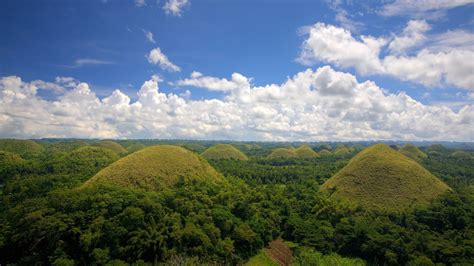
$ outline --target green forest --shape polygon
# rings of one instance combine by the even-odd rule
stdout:
[[[238,142],[130,140],[45,140],[0,140],[0,265],[246,265],[281,265],[283,259],[287,265],[474,265],[474,147],[419,143],[309,143]],[[273,250],[284,250],[285,258],[278,260],[271,256]]]

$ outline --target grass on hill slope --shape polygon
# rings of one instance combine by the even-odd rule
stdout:
[[[407,144],[400,148],[399,151],[400,153],[418,162],[419,162],[423,161],[421,160],[427,157],[427,155],[420,150],[420,149],[415,146],[411,144]]]
[[[124,154],[128,152],[123,146],[116,142],[108,140],[103,140],[105,141],[101,141],[93,145],[95,146],[111,150],[117,154]]]
[[[120,157],[114,152],[108,149],[92,146],[85,146],[77,149],[64,156],[62,163],[56,166],[64,169],[56,169],[58,170],[72,173],[84,171],[94,173],[113,162],[117,161]]]
[[[313,150],[310,146],[306,145],[303,145],[301,146],[295,150],[296,154],[298,158],[314,158],[319,157],[319,154]]]
[[[105,182],[125,187],[141,189],[152,191],[158,191],[162,189],[171,187],[181,181],[204,180],[215,182],[223,181],[223,177],[210,166],[205,159],[181,147],[169,145],[159,145],[146,148],[131,154],[119,160],[107,167],[103,169],[85,183],[83,187]]]
[[[284,148],[278,148],[274,150],[273,150],[271,154],[267,157],[268,159],[283,158],[293,158],[297,157],[297,155],[294,149]]]
[[[348,154],[351,153],[351,150],[347,147],[344,145],[338,145],[334,151],[334,155],[339,156],[343,156]]]
[[[329,151],[325,149],[321,150],[318,154],[322,157],[331,156],[334,155]]]
[[[2,151],[6,151],[14,153],[19,155],[23,157],[35,156],[39,154],[45,150],[45,148],[40,144],[32,140],[27,140],[7,139],[0,139],[0,150]]]
[[[347,165],[322,185],[321,189],[333,194],[331,196],[351,205],[359,205],[368,209],[384,209],[392,211],[405,209],[414,205],[427,203],[436,197],[450,189],[447,185],[413,160],[401,154],[384,144],[377,144],[365,149],[354,157],[350,161]]]
[[[244,160],[248,160],[247,156],[233,146],[229,144],[218,144],[209,148],[205,151],[202,154],[203,157],[209,160],[212,159],[225,159]]]
[[[144,148],[146,148],[146,146],[144,144],[140,143],[135,143],[137,144],[133,144],[127,147],[128,152],[131,153],[135,152]]]

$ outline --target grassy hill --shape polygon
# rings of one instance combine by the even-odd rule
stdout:
[[[127,147],[128,152],[131,153],[135,152],[144,148],[146,148],[146,146],[144,144],[140,143],[136,143],[134,144],[133,144]]]
[[[273,150],[271,154],[267,157],[268,159],[283,158],[293,158],[297,157],[297,155],[294,149],[284,148],[278,148],[274,150]]]
[[[53,165],[57,171],[72,173],[76,173],[93,174],[104,167],[116,161],[120,158],[116,153],[108,149],[92,146],[84,146],[86,147],[81,147],[65,155],[59,163]]]
[[[339,156],[343,156],[348,154],[352,152],[351,151],[347,146],[343,145],[338,145],[334,151],[334,155]]]
[[[296,154],[298,158],[314,158],[319,157],[319,154],[313,150],[310,146],[306,145],[301,145],[300,147],[295,150]]]
[[[420,149],[415,146],[411,144],[407,144],[400,148],[399,151],[400,153],[418,162],[422,162],[420,161],[428,156],[420,150]]]
[[[218,173],[202,158],[192,152],[178,146],[166,145],[159,145],[146,148],[131,154],[117,161],[99,172],[82,186],[85,187],[100,183],[110,183],[125,187],[156,191],[173,186],[180,181],[203,180],[208,180],[214,182],[223,180],[223,177]]]
[[[411,159],[406,157],[384,144],[377,144],[365,149],[354,157],[350,161],[347,165],[322,185],[321,190],[332,193],[331,197],[337,198],[344,202],[351,203],[370,209],[402,210],[415,204],[424,204],[450,189],[447,185],[433,175],[427,170]]]
[[[334,155],[329,151],[325,149],[321,150],[318,154],[322,157],[331,156]]]
[[[209,148],[202,153],[202,156],[207,159],[225,159],[244,160],[248,160],[247,156],[233,146],[229,144],[218,144]]]
[[[0,139],[0,151],[6,151],[14,153],[19,155],[23,157],[35,156],[39,154],[45,150],[45,148],[40,144],[32,140],[28,140],[6,139]]]
[[[111,150],[117,154],[124,154],[128,152],[123,146],[116,142],[108,140],[104,140],[97,143],[93,145],[95,146]]]

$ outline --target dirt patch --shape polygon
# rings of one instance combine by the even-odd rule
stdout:
[[[264,249],[268,256],[269,256],[276,262],[280,265],[286,266],[290,265],[293,259],[293,253],[291,249],[281,240],[277,240],[270,242],[268,247]]]

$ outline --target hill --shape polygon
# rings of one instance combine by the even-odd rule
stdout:
[[[334,155],[339,156],[343,156],[348,154],[352,152],[351,151],[347,146],[343,145],[338,145],[334,151]]]
[[[267,157],[268,159],[283,158],[293,158],[297,157],[297,155],[294,149],[282,148],[278,148],[274,150],[273,150],[271,154]]]
[[[415,204],[424,204],[450,189],[447,185],[434,176],[427,170],[411,159],[402,155],[396,151],[384,144],[377,144],[365,149],[354,157],[350,161],[347,165],[322,185],[322,190],[332,193],[331,197],[340,199],[342,202],[353,203],[369,209],[377,209],[398,210],[407,208]]]
[[[95,173],[104,167],[121,158],[114,152],[108,149],[92,146],[85,146],[77,149],[71,152],[64,156],[62,160],[53,166],[57,171],[71,173],[77,173],[90,174],[89,176]]]
[[[183,145],[182,146],[182,147],[194,152],[199,153],[199,154],[205,151],[206,149],[206,147],[200,144],[194,143],[188,143]]]
[[[332,153],[329,151],[325,149],[324,149],[320,151],[319,154],[321,157],[332,156]]]
[[[146,148],[146,146],[144,144],[140,143],[136,143],[134,144],[133,144],[127,147],[128,152],[131,153],[135,152],[144,148]]]
[[[125,187],[132,188],[142,189],[150,191],[158,191],[164,188],[168,188],[173,186],[180,181],[203,180],[208,180],[214,182],[223,180],[223,177],[218,173],[201,157],[181,147],[169,145],[159,145],[142,149],[123,158],[103,169],[85,183],[84,187],[99,183],[109,183]]]
[[[127,153],[127,151],[123,146],[116,142],[108,140],[104,140],[94,144],[94,146],[95,146],[111,150],[117,154],[123,154]]]
[[[19,155],[23,157],[34,156],[38,155],[39,154],[45,150],[45,148],[40,144],[32,140],[27,140],[7,139],[0,139],[0,150],[3,151],[11,152]]]
[[[418,162],[422,162],[420,161],[428,156],[420,150],[420,149],[415,146],[411,144],[407,144],[400,148],[399,151],[400,153]]]
[[[314,158],[319,157],[319,154],[313,150],[310,146],[306,145],[303,145],[301,146],[295,150],[295,152],[298,158]]]
[[[201,155],[205,158],[209,160],[210,159],[225,159],[244,160],[248,160],[247,156],[233,146],[229,144],[218,144],[211,147],[204,151]]]

